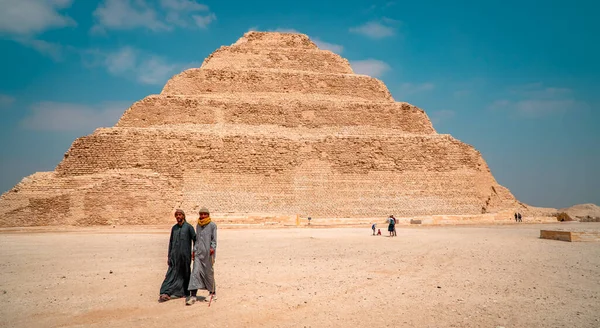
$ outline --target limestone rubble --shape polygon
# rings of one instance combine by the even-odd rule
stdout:
[[[395,102],[384,83],[369,76],[354,74],[347,60],[329,51],[321,50],[304,34],[248,32],[233,45],[219,48],[204,61],[201,68],[189,69],[171,78],[159,95],[151,95],[133,104],[114,127],[97,129],[93,134],[76,139],[55,171],[36,173],[24,179],[0,198],[0,226],[123,224],[151,224],[171,222],[173,208],[195,209],[200,205],[209,207],[214,215],[261,213],[265,215],[293,215],[334,218],[427,215],[467,215],[527,209],[507,189],[496,182],[480,152],[449,135],[437,134],[424,111],[407,103]]]

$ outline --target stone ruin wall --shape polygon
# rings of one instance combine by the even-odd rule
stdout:
[[[314,95],[308,96],[289,95],[282,99],[274,100],[272,95],[254,95],[245,99],[238,97],[184,96],[168,96],[156,95],[147,97],[135,103],[124,114],[115,127],[145,127],[187,124],[230,124],[256,126],[265,125],[273,125],[292,128],[296,127],[319,128],[346,128],[357,127],[357,133],[392,133],[435,134],[432,124],[423,110],[407,103],[379,103],[359,101],[353,98],[334,101],[325,96]]]
[[[337,218],[350,217],[385,217],[392,212],[397,216],[449,214],[478,214],[522,207],[507,189],[497,184],[479,151],[449,136],[437,134],[424,111],[410,104],[395,102],[382,81],[353,73],[346,59],[327,51],[319,50],[305,35],[250,32],[230,47],[222,47],[207,58],[201,68],[186,70],[169,80],[160,95],[149,96],[133,104],[114,127],[97,129],[94,133],[76,140],[54,172],[37,173],[28,177],[0,198],[0,226],[126,224],[151,224],[171,222],[173,209],[179,207],[189,211],[201,205],[208,206],[215,215],[261,213],[268,215],[294,215]]]

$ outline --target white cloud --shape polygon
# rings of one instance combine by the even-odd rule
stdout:
[[[344,47],[341,45],[330,43],[323,41],[318,38],[314,38],[314,39],[311,38],[314,43],[316,44],[319,49],[324,50],[328,50],[333,52],[339,55],[343,52]]]
[[[388,71],[390,70],[390,66],[386,63],[382,61],[374,59],[368,59],[364,60],[349,61],[353,70],[356,74],[360,74],[367,75],[373,77],[380,77]]]
[[[53,43],[42,40],[29,38],[16,38],[15,41],[26,47],[31,48],[41,53],[50,57],[56,61],[60,61],[63,57],[63,46],[57,43]]]
[[[29,37],[53,28],[61,28],[69,26],[75,26],[76,22],[71,18],[59,12],[62,9],[69,8],[73,0],[0,0],[0,34],[6,34],[14,36]]]
[[[400,24],[402,22],[399,20],[394,19],[387,17],[382,17],[381,21],[382,20],[385,23],[392,25],[396,24]]]
[[[182,27],[188,27],[197,26],[201,28],[205,28],[212,22],[216,20],[216,14],[209,12],[209,6],[190,0],[161,0],[160,3],[161,10],[157,10],[148,0],[105,0],[96,9],[93,14],[96,20],[96,24],[92,28],[92,32],[97,33],[103,33],[107,30],[123,30],[141,28],[145,28],[154,31],[171,31],[175,26]],[[206,15],[199,15],[198,12],[206,12]]]
[[[400,89],[399,91],[401,96],[407,96],[413,94],[425,92],[433,90],[436,86],[432,83],[428,82],[419,84],[409,83],[405,83],[401,84]]]
[[[389,26],[390,21],[384,21],[389,24],[385,25],[379,22],[375,21],[371,21],[357,27],[353,27],[349,29],[350,32],[364,35],[370,38],[377,39],[388,37],[395,35],[395,27]]]
[[[0,108],[5,108],[10,106],[14,103],[15,99],[14,97],[8,95],[2,94],[0,94]]]
[[[512,87],[508,89],[508,94],[513,96],[513,100],[504,99],[493,102],[488,108],[492,110],[503,110],[522,118],[539,118],[550,115],[566,113],[589,108],[588,104],[582,101],[579,101],[573,97],[572,90],[567,88],[550,87],[546,87],[541,83],[530,84]]]
[[[497,101],[488,107],[493,110],[504,110],[512,113],[519,117],[526,118],[539,118],[555,114],[563,114],[569,112],[585,109],[589,107],[587,103],[573,99],[524,99],[515,101],[503,100]]]
[[[519,86],[516,86],[509,88],[509,92],[515,95],[525,97],[539,98],[544,99],[549,99],[559,97],[568,96],[572,94],[572,90],[568,88],[546,87],[540,82],[536,83],[532,83]]]
[[[90,132],[99,127],[107,127],[114,126],[120,117],[131,104],[130,102],[110,102],[104,103],[98,106],[91,106],[71,103],[51,102],[39,102],[32,105],[29,115],[20,122],[21,126],[27,129],[42,131],[65,131]]]
[[[133,78],[142,84],[163,85],[173,75],[185,69],[192,67],[200,67],[200,63],[172,63],[161,57],[153,54],[143,52],[132,47],[123,47],[112,52],[106,53],[90,50],[84,53],[84,61],[88,67],[101,66],[105,67],[108,72],[115,76]]]
[[[108,70],[112,74],[119,74],[127,72],[136,68],[137,62],[137,55],[136,50],[130,47],[124,47],[120,49],[107,55],[105,60],[105,64]]]
[[[454,111],[450,110],[437,110],[439,111],[434,111],[429,115],[432,123],[435,125],[437,125],[454,117],[456,113]]]
[[[160,3],[163,8],[172,10],[177,11],[209,11],[209,7],[206,5],[195,2],[197,1],[185,0],[161,0]]]
[[[216,20],[216,16],[213,12],[209,14],[204,16],[198,15],[194,15],[192,16],[197,26],[201,28],[205,28],[212,22]]]
[[[0,0],[0,37],[13,40],[22,45],[33,49],[58,61],[62,58],[63,47],[59,44],[37,39],[35,36],[51,29],[60,28],[77,25],[73,19],[65,15],[60,13],[60,11],[71,6],[73,0]]]
[[[171,64],[167,62],[161,58],[156,56],[153,56],[141,62],[137,69],[138,75],[138,81],[145,84],[160,85],[164,84],[171,76],[180,71],[178,68],[180,65],[175,64]]]
[[[518,101],[515,105],[516,110],[523,116],[534,118],[549,114],[566,112],[566,111],[579,109],[585,107],[586,105],[573,99],[548,100],[530,99]]]
[[[166,21],[181,27],[189,27],[193,23],[202,28],[206,28],[212,21],[216,20],[216,15],[213,13],[209,13],[205,16],[199,15],[191,15],[192,20],[188,19],[190,13],[204,12],[204,11],[208,12],[209,8],[207,5],[201,4],[194,1],[186,0],[161,0],[161,6],[167,10]]]
[[[104,32],[108,29],[122,30],[143,27],[154,31],[163,30],[168,30],[171,28],[160,21],[155,10],[146,3],[145,0],[137,0],[133,2],[130,0],[106,0],[96,8],[93,14],[97,22],[92,28],[92,32]]]

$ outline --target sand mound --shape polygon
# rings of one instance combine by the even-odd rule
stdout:
[[[559,209],[559,212],[565,212],[574,219],[580,221],[588,219],[593,219],[600,220],[600,207],[591,203],[583,204],[575,205],[571,207],[567,208]]]

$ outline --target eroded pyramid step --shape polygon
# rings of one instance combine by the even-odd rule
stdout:
[[[481,156],[473,147],[445,135],[359,136],[323,136],[319,138],[286,138],[282,135],[260,134],[226,134],[200,129],[169,129],[112,128],[97,130],[94,134],[76,140],[56,170],[58,177],[104,174],[108,172],[129,171],[133,169],[154,172],[182,186],[184,196],[223,202],[220,206],[225,210],[244,212],[256,207],[262,211],[288,213],[300,210],[327,215],[358,215],[347,209],[365,202],[370,205],[370,213],[378,213],[385,208],[407,206],[402,209],[420,215],[442,211],[450,213],[475,213],[492,206],[501,207],[515,199],[497,185]]]
[[[184,126],[169,128],[109,128],[96,130],[93,134],[77,139],[73,144],[56,170],[60,175],[73,175],[97,173],[112,169],[145,169],[177,177],[186,169],[204,169],[212,171],[243,171],[247,169],[254,173],[289,170],[308,158],[322,159],[331,163],[332,168],[346,173],[353,172],[358,173],[376,170],[396,172],[405,171],[432,171],[441,172],[457,170],[488,171],[479,153],[474,148],[447,135],[331,135],[328,130],[321,134],[309,130],[304,134],[296,129],[275,128],[271,130],[258,127],[243,126],[238,129],[233,126],[220,129],[201,126]],[[449,185],[456,182],[448,180]]]
[[[353,74],[353,71],[348,61],[333,52],[315,49],[279,48],[258,48],[234,46],[222,47],[210,55],[204,62],[202,66],[203,69],[251,70],[274,69],[282,69],[290,71],[301,71],[334,74]]]
[[[321,74],[305,72],[276,70],[227,70],[201,69],[197,68],[187,70],[175,76],[168,81],[160,94],[165,95],[199,95],[209,93],[241,93],[266,92],[281,93],[283,98],[286,93],[319,94],[333,96],[351,96],[367,100],[392,102],[393,98],[384,83],[379,80],[367,76],[348,74]]]
[[[307,35],[294,33],[275,33],[252,31],[248,31],[231,46],[255,48],[284,48],[307,49],[317,49],[316,44],[310,40],[310,39]]]
[[[234,97],[225,97],[213,94],[201,96],[175,96],[153,95],[135,103],[127,110],[117,124],[116,127],[146,127],[183,124],[214,124],[279,125],[287,127],[328,127],[383,128],[396,130],[397,132],[430,134],[435,132],[427,115],[420,109],[407,103],[370,102],[354,99],[354,101],[335,101],[325,97],[311,97],[311,95],[289,95],[283,100],[272,95],[239,94]]]

